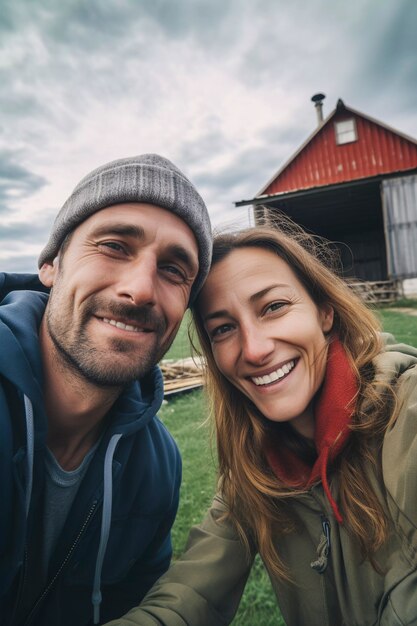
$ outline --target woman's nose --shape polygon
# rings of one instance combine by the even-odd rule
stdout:
[[[274,340],[266,335],[256,327],[248,329],[245,329],[242,335],[242,355],[245,360],[253,364],[261,364],[265,362],[274,350]]]

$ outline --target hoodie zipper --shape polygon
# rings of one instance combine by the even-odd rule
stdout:
[[[57,571],[35,603],[27,617],[23,623],[23,626],[29,626],[32,618],[41,604],[49,593],[71,557],[77,545],[85,531],[96,509],[99,500],[95,500],[92,505],[82,526],[78,534]]]
[[[27,551],[27,546],[25,546],[23,560],[22,569],[20,573],[20,578],[17,592],[13,610],[12,611],[12,618],[10,624],[13,624],[15,619],[16,614],[22,594],[26,583],[27,567],[28,554]]]

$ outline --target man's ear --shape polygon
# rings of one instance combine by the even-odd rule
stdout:
[[[59,262],[56,256],[52,263],[45,262],[39,270],[39,278],[43,285],[50,288],[53,286],[58,270]]]

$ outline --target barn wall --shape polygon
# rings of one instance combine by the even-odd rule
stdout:
[[[392,131],[369,120],[345,110],[336,114],[313,138],[300,153],[262,193],[267,195],[345,182],[389,173],[417,168],[417,145]],[[356,123],[358,140],[344,145],[336,145],[335,123],[354,118]]]
[[[388,255],[388,271],[391,277],[398,279],[417,277],[417,175],[384,180],[382,184],[382,192],[383,208]]]

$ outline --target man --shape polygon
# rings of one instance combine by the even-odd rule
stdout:
[[[177,510],[181,463],[176,445],[156,415],[163,398],[163,381],[156,364],[172,343],[189,302],[195,297],[210,267],[211,231],[206,206],[192,184],[171,162],[154,154],[112,161],[89,174],[77,186],[57,216],[49,240],[39,259],[39,284],[33,276],[0,275],[0,415],[0,624],[7,626],[81,626],[106,622],[136,604],[168,566],[171,555],[170,529]]]

